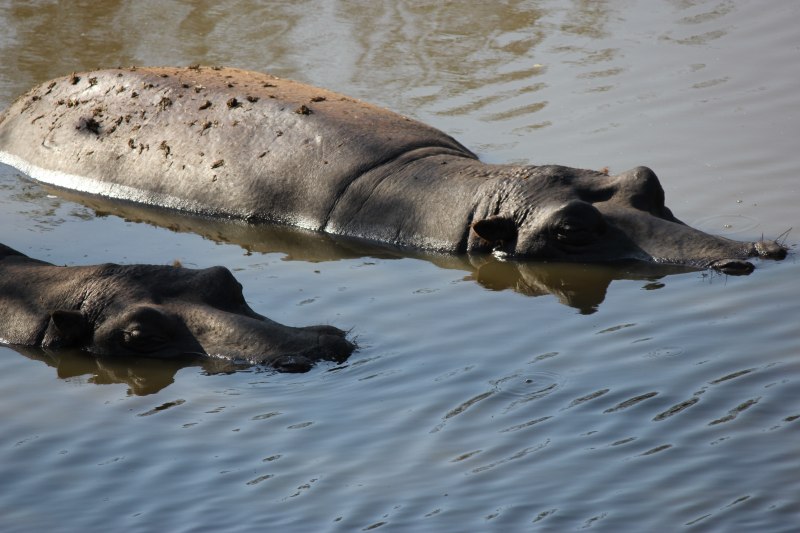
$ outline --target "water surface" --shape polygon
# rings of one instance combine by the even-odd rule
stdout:
[[[759,262],[752,276],[735,278],[697,271],[661,276],[620,268],[502,263],[490,259],[424,256],[282,229],[263,231],[53,194],[2,165],[0,172],[0,241],[36,258],[67,265],[109,262],[228,266],[235,272],[253,309],[292,326],[326,322],[351,331],[361,347],[345,365],[321,364],[305,375],[282,375],[259,369],[216,375],[198,367],[138,361],[100,361],[80,353],[51,354],[0,347],[0,525],[3,531],[260,531],[527,531],[794,531],[800,518],[800,470],[796,445],[800,420],[800,292],[795,254],[781,263]],[[87,68],[135,64],[220,64],[269,71],[377,103],[440,128],[491,162],[556,163],[618,172],[643,163],[658,172],[675,216],[707,231],[746,241],[800,227],[798,174],[800,37],[796,4],[733,1],[575,2],[551,0],[496,4],[399,2],[0,2],[0,103],[4,107],[34,83]],[[786,241],[794,250],[797,230]]]

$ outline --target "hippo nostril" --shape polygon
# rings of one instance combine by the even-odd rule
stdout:
[[[759,257],[771,259],[781,260],[785,258],[787,254],[787,248],[775,241],[762,240],[757,242],[756,241],[754,248]]]

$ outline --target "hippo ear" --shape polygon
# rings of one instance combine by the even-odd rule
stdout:
[[[516,238],[517,232],[516,226],[513,220],[502,216],[493,216],[477,221],[472,224],[472,228],[479,237],[491,243],[502,241],[510,241]]]
[[[91,330],[85,315],[79,311],[73,310],[56,310],[51,313],[51,320],[43,342],[44,346],[63,347],[67,347],[79,345],[88,337]]]

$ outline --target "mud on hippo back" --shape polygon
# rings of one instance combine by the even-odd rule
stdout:
[[[654,172],[642,166],[618,175],[560,166],[491,165],[480,162],[475,155],[443,132],[386,110],[326,90],[264,74],[234,69],[193,67],[116,69],[76,74],[41,84],[19,98],[0,118],[0,160],[47,184],[83,192],[214,216],[238,217],[253,222],[273,222],[420,249],[451,253],[494,252],[543,260],[593,262],[632,260],[718,269],[731,273],[749,273],[753,268],[747,257],[782,259],[787,251],[776,241],[738,242],[704,233],[679,222],[664,204],[664,192]]]
[[[241,286],[225,267],[215,267],[199,270],[157,265],[102,265],[63,267],[30,258],[0,243],[0,340],[3,344],[52,348],[80,348],[98,355],[110,357],[140,356],[162,358],[198,358],[217,357],[237,362],[268,365],[283,371],[306,371],[318,360],[344,361],[355,348],[340,329],[330,326],[290,327],[273,321],[253,311],[245,302]]]

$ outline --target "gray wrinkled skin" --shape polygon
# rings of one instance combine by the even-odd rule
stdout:
[[[81,348],[97,355],[113,357],[138,356],[161,358],[192,357],[218,357],[238,362],[269,365],[284,371],[306,371],[318,360],[345,361],[355,346],[345,339],[345,333],[331,326],[288,327],[255,313],[245,302],[241,286],[227,269],[220,267],[196,270],[170,266],[108,264],[88,266],[62,267],[33,259],[0,244],[0,341],[6,344],[52,348]]]
[[[19,98],[0,118],[0,159],[38,180],[68,189],[197,213],[279,223],[420,249],[451,253],[496,251],[515,256],[546,260],[597,262],[633,260],[719,269],[732,274],[749,273],[753,268],[747,257],[784,258],[787,250],[774,241],[744,243],[706,234],[680,223],[664,205],[664,192],[654,172],[642,166],[612,177],[596,171],[557,166],[490,165],[480,162],[475,155],[443,132],[385,110],[332,92],[264,74],[230,68],[190,68],[133,68],[81,73],[42,84]]]

